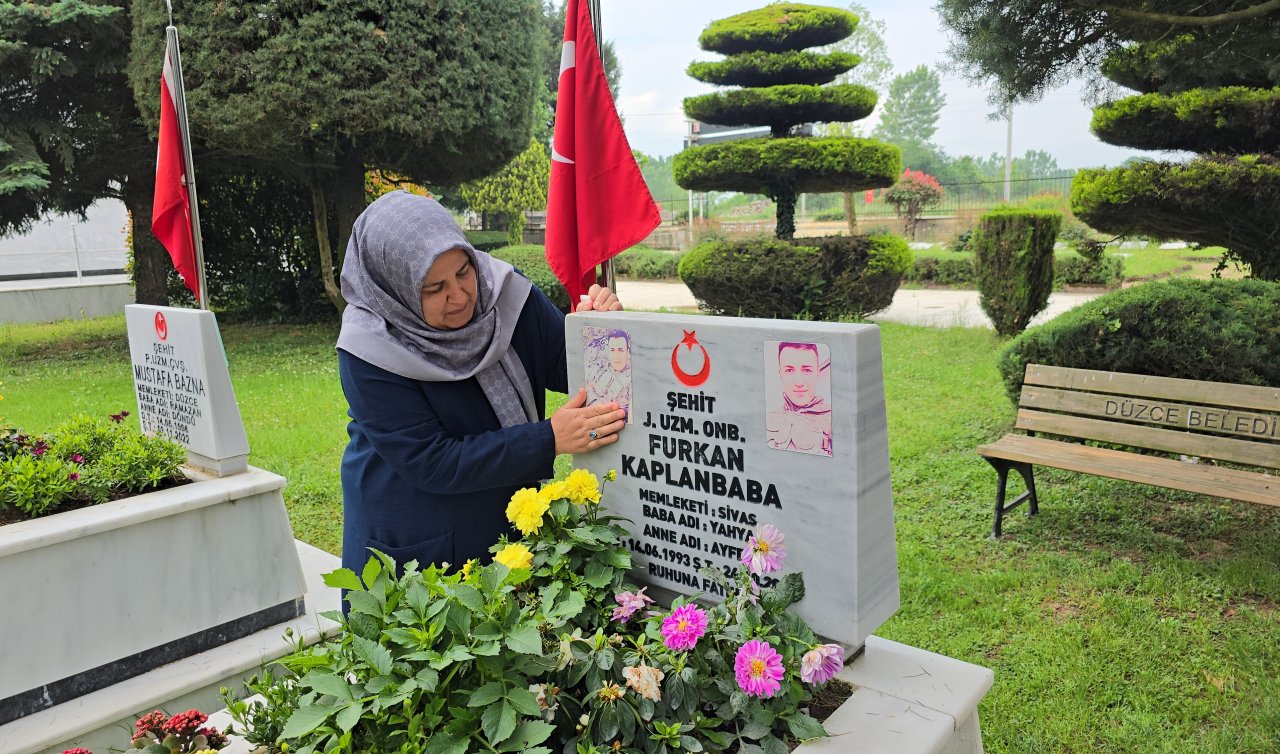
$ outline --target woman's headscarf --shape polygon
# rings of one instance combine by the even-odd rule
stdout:
[[[355,222],[341,272],[341,289],[347,303],[336,347],[378,367],[414,380],[443,382],[476,377],[503,428],[538,419],[532,388],[522,364],[510,347],[513,331],[533,285],[510,265],[473,248],[446,209],[433,199],[398,191],[384,195],[368,206]],[[471,322],[455,330],[440,330],[426,324],[421,307],[421,288],[431,267],[440,255],[456,247],[466,251],[477,274],[477,298]]]

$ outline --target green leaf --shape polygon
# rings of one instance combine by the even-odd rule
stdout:
[[[313,671],[306,674],[301,680],[302,685],[313,689],[320,693],[329,695],[348,702],[354,698],[349,685],[347,681],[335,675],[318,671]]]
[[[376,642],[361,636],[352,637],[353,649],[357,657],[369,664],[379,675],[386,675],[391,673],[393,664],[390,653],[387,649]]]
[[[785,743],[774,736],[770,735],[765,737],[760,741],[765,754],[789,754],[789,750]]]
[[[287,721],[281,734],[281,738],[298,738],[309,733],[318,727],[339,708],[315,705],[308,705],[301,707],[294,711]]]
[[[357,702],[350,705],[337,714],[335,722],[340,731],[345,733],[349,732],[359,721],[363,713],[364,709],[362,704]]]
[[[484,567],[481,572],[481,583],[483,591],[486,595],[495,595],[510,572],[506,566],[498,562],[494,562],[489,565]]]
[[[370,593],[365,591],[352,591],[347,593],[346,597],[351,607],[351,611],[379,617],[383,617],[383,609],[382,605],[376,597]]]
[[[564,599],[557,605],[553,613],[547,618],[558,621],[565,621],[570,620],[575,617],[585,608],[586,602],[584,596],[579,592],[575,590],[568,593]]]
[[[445,732],[432,735],[423,750],[423,754],[466,754],[468,750],[469,737],[465,735],[451,732]]]
[[[416,580],[411,582],[406,592],[406,600],[408,604],[416,613],[420,615],[424,613],[428,604],[431,599],[431,595],[428,589],[419,581]]]
[[[142,749],[143,754],[172,754],[169,747],[159,744],[151,744]]]
[[[632,564],[632,556],[624,549],[620,548],[616,548],[608,551],[607,555],[609,562],[614,568],[623,569],[629,569]]]
[[[481,728],[491,745],[502,741],[511,735],[516,726],[516,710],[504,700],[501,704],[492,704],[485,709],[481,717]]]
[[[532,717],[540,717],[543,713],[537,702],[537,698],[534,693],[526,688],[514,687],[509,690],[506,696],[509,703],[515,708],[518,713]]]
[[[471,652],[476,656],[497,656],[501,651],[501,645],[499,641],[490,641],[488,642],[483,642],[471,648]]]
[[[613,667],[617,658],[617,654],[612,648],[606,647],[598,652],[596,658],[596,663],[599,668],[603,670],[608,670]]]
[[[427,692],[431,692],[435,690],[439,681],[439,672],[433,668],[425,667],[420,670],[415,677],[416,680],[422,689]]]
[[[499,752],[524,752],[528,754],[538,750],[533,747],[548,739],[554,731],[554,726],[539,720],[524,720],[519,723],[512,734],[497,747]],[[540,749],[545,752],[549,752],[549,749]]]
[[[487,621],[474,629],[472,633],[472,637],[479,641],[489,641],[501,639],[502,635],[501,628],[498,624],[492,621]]]
[[[801,712],[794,715],[784,716],[792,735],[797,739],[803,741],[809,739],[826,737],[828,735],[821,723],[807,714]]]
[[[459,584],[454,589],[454,595],[457,600],[466,607],[473,612],[480,613],[484,611],[485,601],[483,595],[476,588],[466,584]]]
[[[473,708],[488,705],[504,697],[504,689],[501,683],[495,682],[489,682],[473,692],[467,706]]]
[[[601,588],[612,582],[613,576],[612,569],[607,566],[601,564],[593,558],[587,565],[584,580],[588,585],[597,588]]]
[[[365,613],[359,612],[353,612],[348,615],[347,624],[352,634],[376,641],[380,637],[381,625],[379,619]]]
[[[361,578],[367,588],[372,588],[377,577],[382,571],[382,565],[376,557],[370,557],[363,570]]]
[[[345,568],[341,568],[332,572],[324,574],[322,577],[325,585],[334,588],[353,590],[358,591],[364,589],[359,579],[352,570]]]
[[[536,626],[532,623],[526,623],[519,626],[506,635],[505,642],[508,648],[517,653],[537,655],[542,653],[542,640]]]
[[[685,735],[680,736],[680,746],[686,751],[695,753],[704,751],[702,745],[695,737]]]
[[[754,740],[758,740],[769,734],[771,729],[769,725],[757,722],[749,722],[741,729],[740,736]]]

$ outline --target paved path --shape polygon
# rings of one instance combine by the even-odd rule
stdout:
[[[898,289],[890,307],[871,318],[875,321],[880,321],[939,327],[991,327],[990,321],[980,308],[977,291],[942,289]],[[697,302],[683,283],[621,280],[617,283],[619,296],[628,308],[649,310],[666,309],[676,310],[696,308]],[[1034,319],[1032,324],[1039,324],[1100,295],[1094,292],[1084,293],[1055,292],[1050,296],[1049,306]]]

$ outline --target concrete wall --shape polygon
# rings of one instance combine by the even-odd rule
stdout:
[[[0,289],[0,323],[34,323],[98,317],[108,315],[122,314],[124,305],[136,302],[132,284],[123,283],[97,283],[73,286],[10,288]]]

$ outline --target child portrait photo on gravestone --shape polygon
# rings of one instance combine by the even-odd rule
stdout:
[[[631,421],[632,376],[630,346],[630,336],[625,330],[594,327],[583,327],[585,385],[587,392],[587,405],[614,402],[626,413],[627,422]]]
[[[780,341],[765,343],[764,362],[767,442],[770,448],[829,457],[833,455],[830,392],[830,350],[826,344]]]

